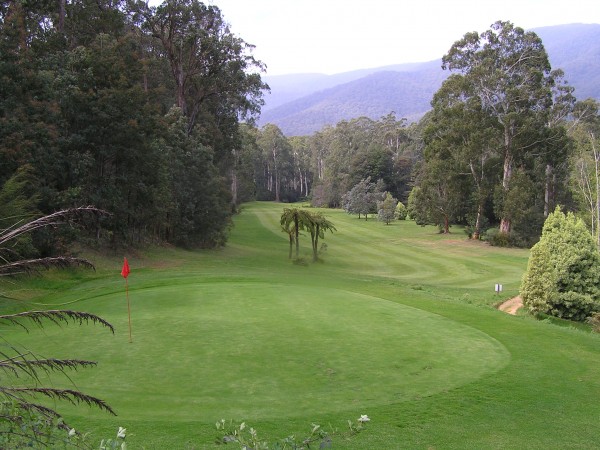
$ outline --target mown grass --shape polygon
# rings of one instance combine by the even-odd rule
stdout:
[[[59,306],[99,313],[118,328],[115,336],[93,326],[32,329],[28,335],[14,328],[1,330],[11,338],[43,355],[98,360],[98,367],[73,374],[75,386],[105,399],[119,412],[117,419],[84,407],[58,406],[78,428],[94,430],[92,438],[111,437],[119,425],[129,428],[128,448],[212,448],[217,434],[213,424],[222,418],[247,421],[267,440],[307,432],[312,422],[344,429],[346,421],[367,413],[372,419],[365,432],[353,437],[337,436],[334,448],[594,448],[597,444],[596,431],[600,413],[600,339],[587,331],[540,322],[526,316],[509,316],[494,309],[496,303],[517,293],[528,251],[493,248],[469,241],[459,228],[448,237],[410,222],[396,222],[387,226],[370,219],[366,222],[339,211],[323,211],[339,231],[326,236],[327,249],[320,262],[296,266],[287,259],[287,237],[278,230],[282,204],[256,203],[248,205],[236,219],[229,244],[221,250],[194,252],[163,248],[128,255],[132,271],[129,280],[134,342],[128,343],[127,312],[123,281],[119,274],[122,257],[93,256],[98,266],[97,273],[52,274],[12,286],[25,305]],[[311,261],[309,237],[301,237],[303,259]],[[504,284],[502,297],[494,293],[494,283]],[[60,376],[50,381],[61,385]]]

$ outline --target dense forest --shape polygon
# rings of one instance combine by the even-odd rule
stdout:
[[[231,32],[219,9],[193,0],[173,0],[151,8],[144,2],[116,0],[32,1],[0,2],[0,183],[3,187],[0,215],[10,227],[12,217],[53,211],[74,206],[93,205],[111,214],[93,224],[95,242],[114,245],[164,241],[187,246],[214,246],[224,243],[232,212],[230,182],[235,150],[240,144],[239,121],[252,119],[259,113],[265,84],[260,80],[263,64],[252,57],[252,47]],[[35,243],[40,251],[49,251],[54,244]]]
[[[598,240],[600,217],[600,179],[598,145],[600,120],[595,100],[579,101],[560,70],[553,70],[539,36],[502,21],[483,33],[469,33],[454,44],[442,62],[449,75],[431,100],[432,109],[416,124],[390,113],[378,119],[363,117],[342,121],[308,136],[286,137],[276,125],[255,126],[267,87],[260,77],[266,67],[252,56],[252,46],[233,33],[217,7],[192,0],[169,0],[154,8],[142,2],[116,0],[31,2],[9,1],[0,4],[0,217],[5,228],[18,218],[88,204],[111,213],[94,219],[87,240],[102,245],[141,245],[162,241],[177,245],[210,247],[225,244],[232,214],[242,202],[257,200],[288,202],[304,200],[318,207],[349,207],[349,194],[368,189],[373,206],[361,211],[377,212],[377,204],[387,197],[404,203],[416,223],[437,225],[446,233],[452,224],[466,225],[471,236],[504,245],[530,245],[538,239],[544,219],[558,204],[581,214]],[[57,242],[38,235],[31,251],[51,253]]]

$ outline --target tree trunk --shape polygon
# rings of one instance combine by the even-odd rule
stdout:
[[[59,17],[58,21],[57,30],[60,33],[62,33],[64,29],[64,24],[66,13],[66,0],[59,0]]]
[[[482,208],[481,201],[478,206],[477,214],[473,232],[472,237],[473,240],[478,240],[480,239],[481,229],[481,224]]]
[[[305,184],[305,196],[307,196],[309,195],[308,180],[308,174],[305,174],[304,180]]]
[[[595,180],[596,196],[595,207],[596,229],[596,233],[597,245],[600,250],[600,155],[597,150],[595,143],[595,139],[594,134],[590,132],[591,142],[594,156],[595,164]]]
[[[512,179],[513,159],[512,154],[510,150],[510,136],[507,129],[505,132],[505,154],[503,170],[503,179],[502,184],[505,195],[508,191],[510,186],[511,177]],[[506,210],[504,210],[500,225],[500,232],[502,233],[509,234],[511,230],[511,220]]]
[[[510,180],[512,176],[512,156],[508,147],[504,156],[504,172],[502,178],[502,187],[505,193],[509,191],[508,190],[510,185]],[[510,233],[511,225],[511,221],[509,217],[507,217],[507,212],[503,211],[501,220],[500,221],[500,232],[506,234]]]
[[[294,226],[296,250],[296,259],[300,258],[299,257],[299,220],[296,212],[296,214],[294,218]]]
[[[444,215],[444,228],[443,233],[445,234],[449,234],[449,219],[448,215]]]
[[[318,248],[319,230],[319,226],[317,223],[315,226],[315,232],[313,240],[312,238],[313,244],[313,260],[315,263],[318,259]]]
[[[554,179],[553,168],[551,164],[547,164],[545,172],[545,185],[544,208],[544,217],[547,218],[552,208],[553,199],[554,195],[553,190],[554,183],[553,182]]]
[[[231,169],[231,187],[232,201],[233,205],[237,205],[238,201],[237,190],[238,192],[238,185],[237,174],[235,169]]]

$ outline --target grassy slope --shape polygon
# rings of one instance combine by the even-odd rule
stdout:
[[[130,293],[133,305],[134,344],[127,343],[127,325],[119,258],[100,258],[97,274],[55,275],[30,282],[17,294],[32,301],[56,304],[100,313],[118,327],[115,338],[91,327],[45,328],[40,353],[56,356],[57,350],[100,361],[99,367],[73,376],[77,385],[103,397],[120,411],[117,419],[86,410],[62,408],[79,427],[93,427],[98,438],[112,435],[117,426],[125,426],[136,435],[127,439],[131,448],[183,448],[189,441],[197,448],[210,447],[216,435],[213,423],[221,417],[246,420],[266,438],[306,432],[311,422],[343,427],[346,421],[367,413],[372,419],[367,431],[347,441],[339,438],[337,448],[590,448],[596,444],[595,431],[600,415],[596,400],[600,392],[600,338],[588,333],[504,314],[492,308],[495,303],[516,293],[527,256],[526,251],[497,249],[466,241],[460,230],[447,237],[405,221],[387,226],[370,219],[367,223],[338,211],[325,212],[340,231],[325,238],[328,248],[321,263],[298,266],[287,261],[287,240],[277,225],[282,205],[259,203],[248,205],[236,221],[229,246],[218,251],[192,252],[162,249],[131,257]],[[24,344],[40,344],[38,332],[26,337],[11,329]],[[310,260],[308,236],[301,239],[303,256]],[[504,283],[504,297],[493,294],[494,283]]]

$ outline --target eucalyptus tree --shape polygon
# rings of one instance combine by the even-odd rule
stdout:
[[[426,143],[425,164],[431,159],[446,158],[450,160],[446,170],[457,170],[456,175],[471,179],[472,188],[464,196],[465,202],[473,205],[470,212],[474,217],[472,238],[478,240],[484,220],[484,206],[491,198],[496,180],[496,168],[499,163],[497,153],[502,144],[494,122],[489,115],[484,112],[479,101],[472,96],[472,86],[463,76],[451,75],[436,93],[432,101],[433,108],[423,134]],[[463,208],[468,205],[456,203],[456,206]]]
[[[406,118],[396,119],[396,113],[392,111],[378,120],[376,126],[376,134],[380,143],[390,149],[395,155],[399,155],[401,153],[402,147],[409,139],[406,126],[408,122]]]
[[[574,191],[582,210],[586,211],[585,218],[598,247],[600,249],[600,105],[597,101],[590,99],[577,104],[575,112],[575,125],[571,130],[570,134],[575,143],[575,150],[572,156],[571,169],[571,182],[574,187]]]
[[[260,130],[257,142],[262,151],[264,164],[266,186],[267,190],[273,194],[276,202],[281,201],[282,188],[291,178],[290,174],[292,170],[291,155],[292,148],[288,140],[277,126],[273,124],[267,124]]]
[[[251,51],[253,47],[231,32],[218,7],[214,5],[207,5],[196,0],[167,0],[157,7],[146,8],[142,5],[138,5],[145,18],[145,28],[161,43],[165,55],[169,62],[176,89],[176,102],[188,120],[188,132],[198,125],[200,117],[204,121],[215,116],[251,118],[260,111],[262,103],[262,91],[268,87],[261,81],[260,72],[264,70],[264,65],[252,56]],[[218,127],[219,122],[214,120],[214,125]]]
[[[464,216],[466,205],[464,199],[467,198],[468,187],[465,182],[466,178],[457,170],[456,162],[445,153],[440,153],[426,159],[418,170],[415,182],[416,184],[409,196],[408,208],[410,216],[419,225],[437,225],[441,232],[446,234],[450,232],[450,225]]]
[[[480,103],[482,111],[490,116],[496,123],[501,141],[501,152],[503,161],[502,182],[502,194],[507,195],[512,187],[512,179],[514,168],[522,164],[530,152],[543,137],[548,123],[547,116],[553,104],[553,86],[561,74],[552,72],[548,57],[541,40],[534,32],[527,32],[509,22],[498,21],[492,25],[490,29],[480,34],[473,32],[465,34],[463,38],[453,44],[450,50],[443,58],[443,68],[459,72],[461,77],[470,85],[470,89],[465,91],[464,101],[476,101]],[[510,233],[512,224],[511,215],[513,211],[499,209],[501,233]]]
[[[311,168],[311,152],[308,137],[302,136],[289,137],[289,141],[291,148],[291,152],[293,168],[293,172],[292,189],[301,197],[307,197],[309,194],[313,179]]]

